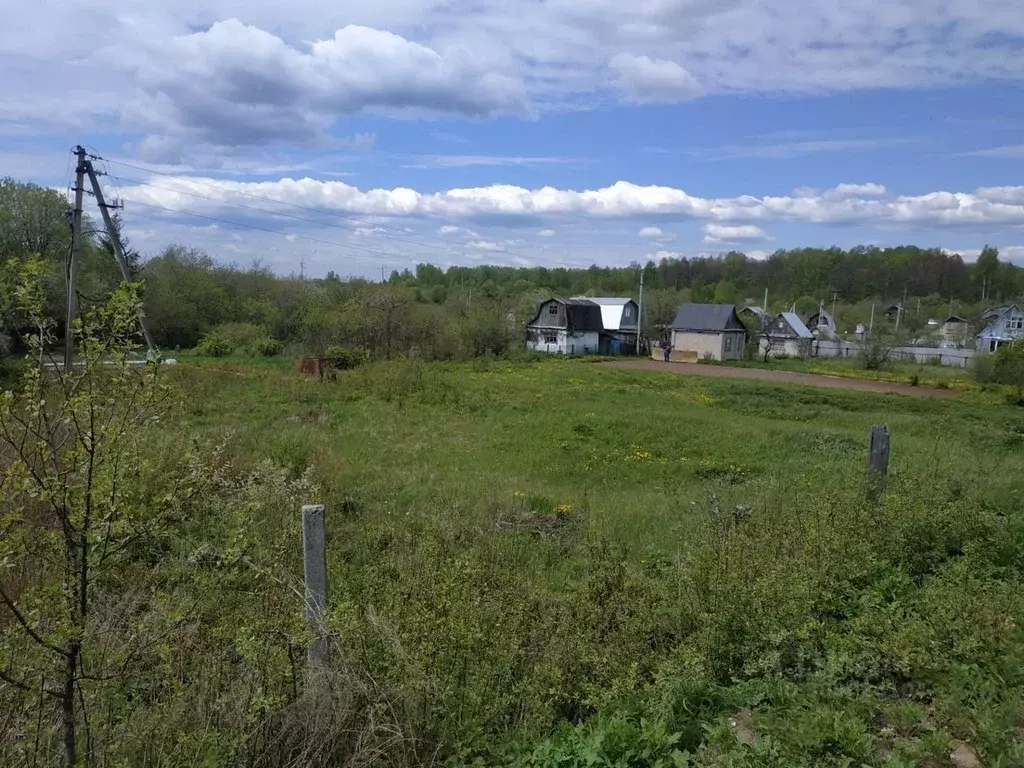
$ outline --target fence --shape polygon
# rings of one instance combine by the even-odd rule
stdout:
[[[936,347],[910,346],[900,346],[892,349],[889,359],[895,362],[905,362],[966,367],[978,353],[972,349],[955,349]],[[859,344],[842,340],[814,340],[811,349],[811,356],[824,358],[853,357],[859,353]]]

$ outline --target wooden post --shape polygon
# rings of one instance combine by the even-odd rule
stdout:
[[[890,437],[887,425],[873,425],[870,429],[868,463],[868,492],[871,497],[878,498],[884,490],[888,470],[890,455]]]
[[[302,517],[305,593],[305,613],[314,633],[314,640],[308,651],[308,661],[311,672],[324,669],[329,665],[329,639],[325,625],[327,592],[325,511],[324,504],[302,506]]]

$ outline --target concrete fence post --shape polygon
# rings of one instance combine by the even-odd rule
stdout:
[[[890,456],[890,437],[888,425],[873,425],[870,430],[868,460],[868,495],[877,499],[884,490],[888,471]]]
[[[302,506],[302,519],[305,595],[305,614],[314,634],[314,640],[308,650],[308,659],[310,672],[326,668],[330,657],[329,638],[325,624],[327,600],[327,574],[326,551],[325,506],[321,504]]]

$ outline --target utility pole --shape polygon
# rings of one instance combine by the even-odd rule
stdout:
[[[954,300],[952,296],[951,296],[950,300],[949,313],[949,317],[953,317]]]
[[[833,322],[835,322],[836,314],[836,310],[837,292],[833,290],[832,313]]]
[[[67,272],[67,291],[64,368],[65,374],[72,370],[74,362],[74,347],[73,324],[77,311],[76,283],[77,277],[77,260],[80,243],[84,189],[84,178],[87,166],[86,150],[79,144],[75,149],[76,161],[76,179],[74,205],[72,213],[72,234],[70,254]]]
[[[898,334],[902,317],[905,311],[907,300],[907,293],[908,291],[907,286],[905,283],[903,301],[898,307],[895,329],[895,333]]]
[[[768,289],[766,286],[765,290],[763,306],[763,311],[767,314],[768,296]]]
[[[98,175],[89,159],[82,159],[83,171],[88,174],[93,193],[114,251],[114,256],[125,283],[132,283],[132,278],[119,234],[109,213],[110,206],[106,202],[98,180]],[[138,315],[139,323],[148,347],[149,351],[155,355],[157,351],[156,346],[145,319],[144,314],[140,307]],[[84,157],[84,151],[81,147],[77,148],[82,152]]]
[[[873,329],[873,325],[875,310],[875,303],[873,300],[872,304],[868,330],[869,337]]]
[[[642,330],[643,308],[644,269],[641,265],[640,277],[638,313],[637,324],[636,349],[636,353],[639,357],[641,350],[641,338]]]

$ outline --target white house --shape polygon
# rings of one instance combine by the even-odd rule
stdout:
[[[1019,305],[1014,304],[1008,306],[993,308],[982,315],[983,319],[988,321],[986,327],[976,336],[976,347],[978,352],[996,352],[1000,345],[1024,339],[1024,312]]]
[[[716,360],[727,360],[742,359],[746,330],[739,318],[734,305],[688,304],[680,306],[671,327],[672,350],[671,357],[673,361],[694,361],[704,358]]]
[[[601,307],[588,299],[569,299],[553,298],[541,303],[536,314],[526,326],[526,345],[528,349],[542,352],[571,355],[578,354],[596,354],[600,348],[601,335],[603,328]]]

